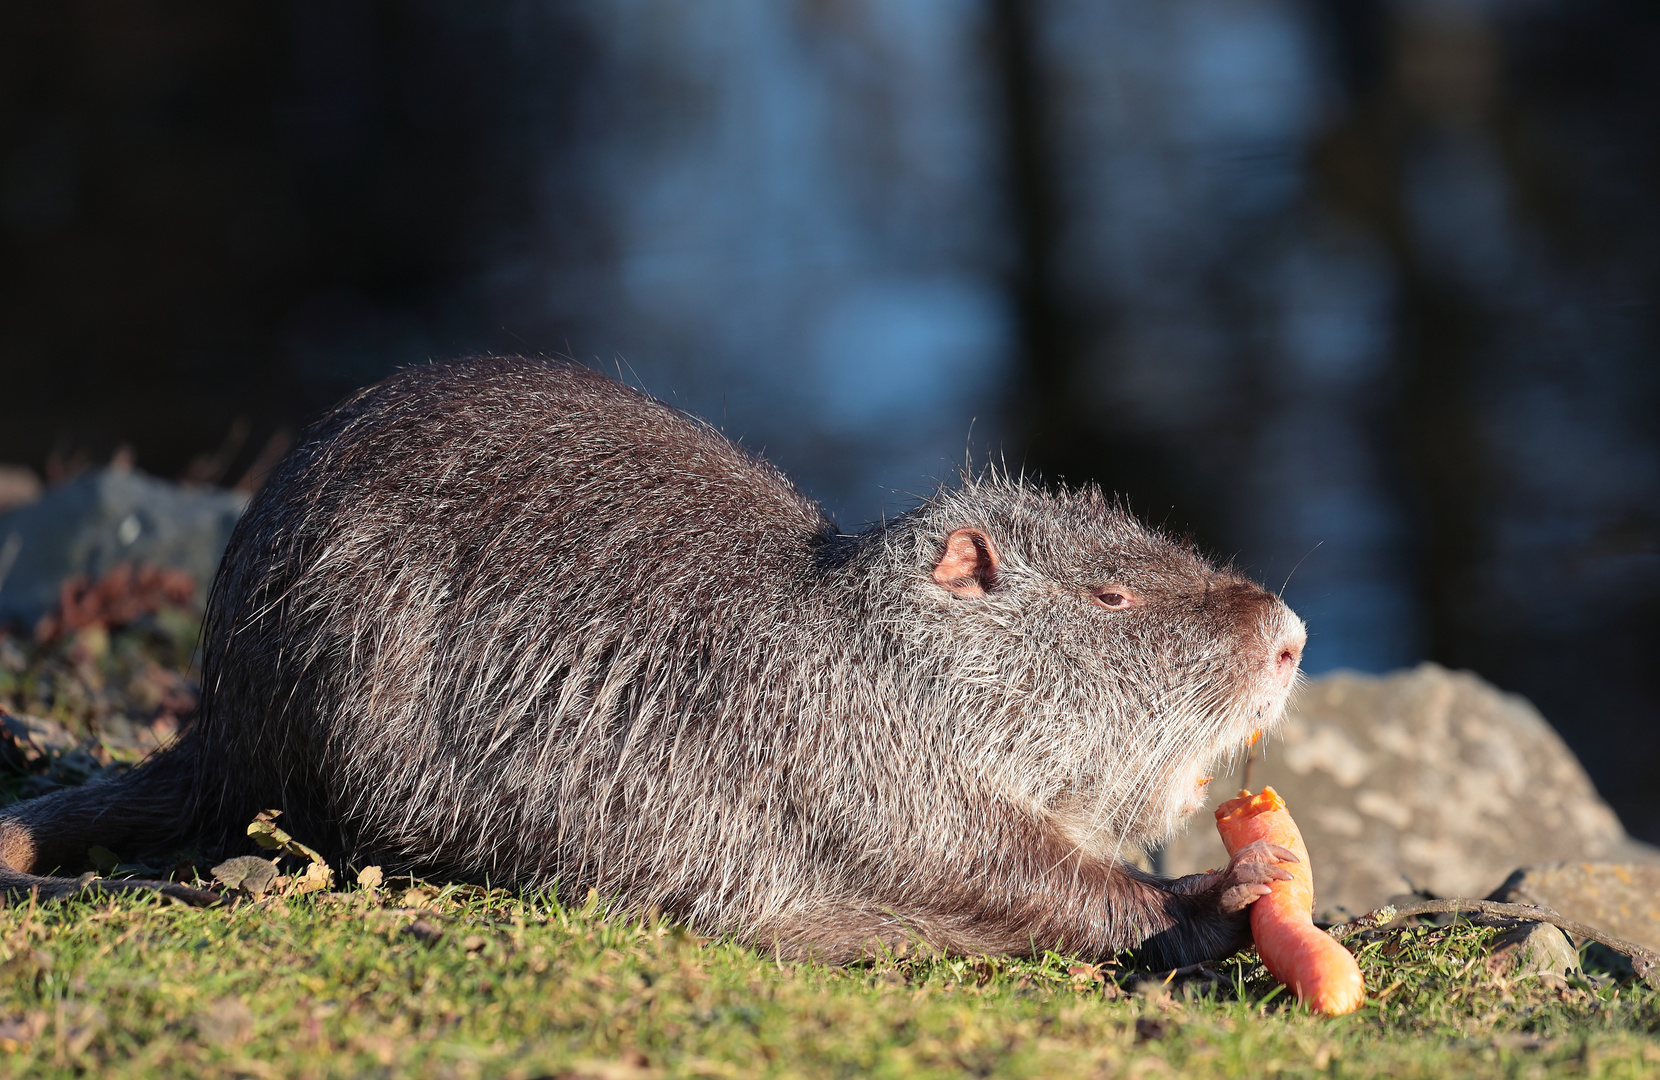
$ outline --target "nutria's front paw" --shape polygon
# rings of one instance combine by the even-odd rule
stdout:
[[[1170,882],[1165,888],[1183,898],[1183,943],[1166,947],[1159,958],[1173,966],[1198,960],[1221,959],[1251,944],[1250,905],[1270,892],[1270,882],[1291,879],[1291,873],[1277,864],[1301,861],[1292,851],[1261,841],[1242,847],[1222,869],[1186,876]]]
[[[1270,892],[1269,881],[1292,880],[1293,874],[1276,864],[1300,862],[1299,856],[1284,847],[1259,840],[1240,848],[1231,858],[1226,869],[1214,872],[1217,880],[1210,887],[1218,892],[1218,908],[1225,913],[1240,912]]]

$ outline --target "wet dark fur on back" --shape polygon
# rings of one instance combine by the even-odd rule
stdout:
[[[80,865],[87,846],[194,841],[233,847],[258,809],[282,808],[290,832],[344,860],[446,878],[599,892],[796,955],[849,958],[875,942],[918,936],[948,950],[1018,952],[1054,945],[1098,954],[1137,945],[1168,965],[1226,954],[1244,941],[1243,908],[1264,876],[1249,859],[1218,873],[1164,883],[1121,864],[1120,847],[1163,836],[1196,806],[1201,772],[1279,718],[1302,642],[1302,626],[1278,599],[1141,525],[1094,490],[1054,494],[1006,477],[969,478],[897,519],[846,537],[779,473],[690,416],[589,371],[532,361],[492,359],[410,369],[356,395],[313,428],[273,475],[237,528],[209,600],[201,716],[175,746],[122,779],[21,804],[0,820],[0,887],[55,881],[27,875]]]

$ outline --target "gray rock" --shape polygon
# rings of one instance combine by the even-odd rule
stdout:
[[[1566,745],[1531,705],[1470,675],[1428,664],[1379,678],[1342,672],[1312,680],[1299,693],[1280,739],[1273,740],[1254,768],[1253,789],[1270,784],[1285,798],[1308,844],[1316,888],[1316,913],[1328,918],[1364,913],[1403,893],[1416,891],[1442,897],[1487,895],[1518,866],[1571,859],[1660,860],[1660,852],[1629,838]],[[1166,873],[1184,874],[1222,865],[1226,856],[1208,814],[1199,814],[1186,834],[1167,844],[1159,862]],[[1213,783],[1212,805],[1234,795],[1241,778]]]
[[[0,724],[9,736],[19,744],[28,747],[35,756],[50,756],[67,752],[75,748],[79,743],[78,737],[60,722],[49,718],[15,714],[0,707]]]
[[[35,502],[0,515],[0,622],[34,623],[57,603],[61,582],[78,573],[95,579],[120,562],[175,567],[190,574],[198,582],[198,596],[203,596],[248,496],[236,492],[167,482],[136,471],[108,468],[85,473],[48,491]]]
[[[1561,930],[1551,924],[1514,920],[1501,920],[1503,930],[1493,941],[1488,963],[1490,970],[1514,978],[1536,978],[1555,983],[1562,983],[1580,970],[1580,958],[1577,950]]]
[[[1597,862],[1563,862],[1554,864],[1525,867],[1514,872],[1490,898],[1504,902],[1549,907],[1568,918],[1660,952],[1660,864]]]

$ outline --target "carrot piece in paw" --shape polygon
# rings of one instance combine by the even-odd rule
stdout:
[[[1251,904],[1250,917],[1253,938],[1266,968],[1313,1010],[1333,1016],[1356,1010],[1365,996],[1363,980],[1354,957],[1341,944],[1312,924],[1313,890],[1309,858],[1299,830],[1279,795],[1269,786],[1257,794],[1241,791],[1240,796],[1221,805],[1215,812],[1219,832],[1230,855],[1259,839],[1295,852],[1301,862],[1280,865],[1292,874],[1292,879],[1269,882],[1270,893]]]

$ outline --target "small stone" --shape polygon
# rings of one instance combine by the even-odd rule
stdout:
[[[1494,939],[1488,965],[1490,970],[1514,978],[1537,977],[1547,982],[1565,984],[1567,978],[1580,970],[1580,959],[1577,951],[1564,933],[1553,925],[1538,922],[1505,920],[1509,927]]]

